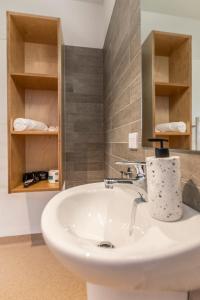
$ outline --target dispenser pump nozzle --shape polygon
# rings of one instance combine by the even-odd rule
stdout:
[[[169,154],[169,150],[168,148],[164,148],[164,142],[168,142],[168,139],[156,138],[149,138],[148,141],[151,142],[160,142],[160,148],[155,148],[155,156],[158,158],[162,158],[171,156]]]

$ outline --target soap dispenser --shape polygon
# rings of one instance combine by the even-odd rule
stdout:
[[[148,199],[150,213],[152,217],[158,220],[163,221],[170,222],[179,220],[182,216],[183,212],[182,202],[181,183],[180,158],[177,156],[170,156],[168,148],[164,148],[164,142],[167,142],[169,140],[159,138],[149,139],[150,142],[160,142],[160,147],[155,149],[155,156],[146,158],[147,183]]]

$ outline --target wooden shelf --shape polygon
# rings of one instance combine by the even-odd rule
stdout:
[[[27,89],[31,89],[48,90],[57,90],[58,86],[58,77],[54,75],[39,74],[33,73],[11,73],[11,75],[15,82],[20,86]]]
[[[46,135],[44,136],[48,135],[46,136],[58,135],[58,131],[17,131],[11,130],[11,134],[14,135]]]
[[[8,135],[8,193],[48,191],[56,191],[60,190],[63,184],[62,153],[63,149],[62,144],[62,137],[63,119],[62,121],[63,93],[62,76],[63,72],[62,55],[62,37],[60,19],[43,16],[33,15],[15,12],[7,12],[7,28],[8,86]],[[22,180],[24,173],[36,170],[50,170],[52,169],[58,169],[59,173],[59,183],[54,184],[50,184],[46,181],[42,181],[27,188],[24,188]],[[17,118],[24,118],[36,120],[40,120],[46,124],[58,127],[56,131],[14,131],[13,122]]]
[[[142,45],[142,82],[143,94],[142,117],[142,142],[143,146],[151,147],[152,145],[148,141],[149,137],[164,137],[166,136],[169,142],[169,148],[173,149],[191,149],[192,141],[192,134],[190,126],[192,122],[192,64],[192,51],[191,47],[192,43],[192,36],[188,35],[156,31],[152,31]],[[187,124],[186,132],[155,132],[156,124],[160,124],[172,122],[176,122],[181,121]]]
[[[37,183],[25,188],[24,187],[23,183],[22,183],[11,190],[12,193],[29,192],[49,191],[58,191],[60,189],[59,184],[60,183],[51,184],[47,182],[49,181],[41,181]]]
[[[190,136],[190,133],[188,132],[183,132],[185,133],[181,132],[155,132],[155,135],[158,136]]]
[[[155,92],[156,96],[171,96],[182,93],[183,92],[188,88],[190,87],[187,85],[175,83],[156,82],[155,83]]]
[[[187,41],[190,37],[191,36],[187,35],[172,33],[167,32],[153,31],[154,35],[155,49],[155,55],[162,56],[170,56],[172,52],[178,48],[185,42],[187,42]]]

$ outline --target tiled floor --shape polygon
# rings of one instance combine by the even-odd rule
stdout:
[[[0,245],[0,300],[86,300],[86,295],[85,284],[67,271],[53,256],[45,245],[37,245],[33,246],[30,242],[23,242],[15,244]]]
[[[70,273],[57,261],[44,244],[42,244],[40,239],[38,245],[38,238],[36,235],[36,240],[32,239],[32,242],[28,241],[22,237],[20,242],[14,243],[7,243],[5,244],[0,241],[0,300],[86,300],[86,294],[85,283]],[[200,291],[191,292],[189,299],[192,300],[200,300]]]

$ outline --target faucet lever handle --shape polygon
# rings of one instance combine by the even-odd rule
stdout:
[[[138,178],[141,177],[145,177],[145,170],[146,162],[142,161],[131,161],[126,160],[122,161],[118,161],[114,163],[117,165],[126,166],[128,166],[128,170],[130,167],[130,166],[134,166],[136,170],[136,175]]]
[[[134,165],[136,170],[137,177],[145,177],[145,170],[144,166],[146,165],[142,164],[139,163]]]

